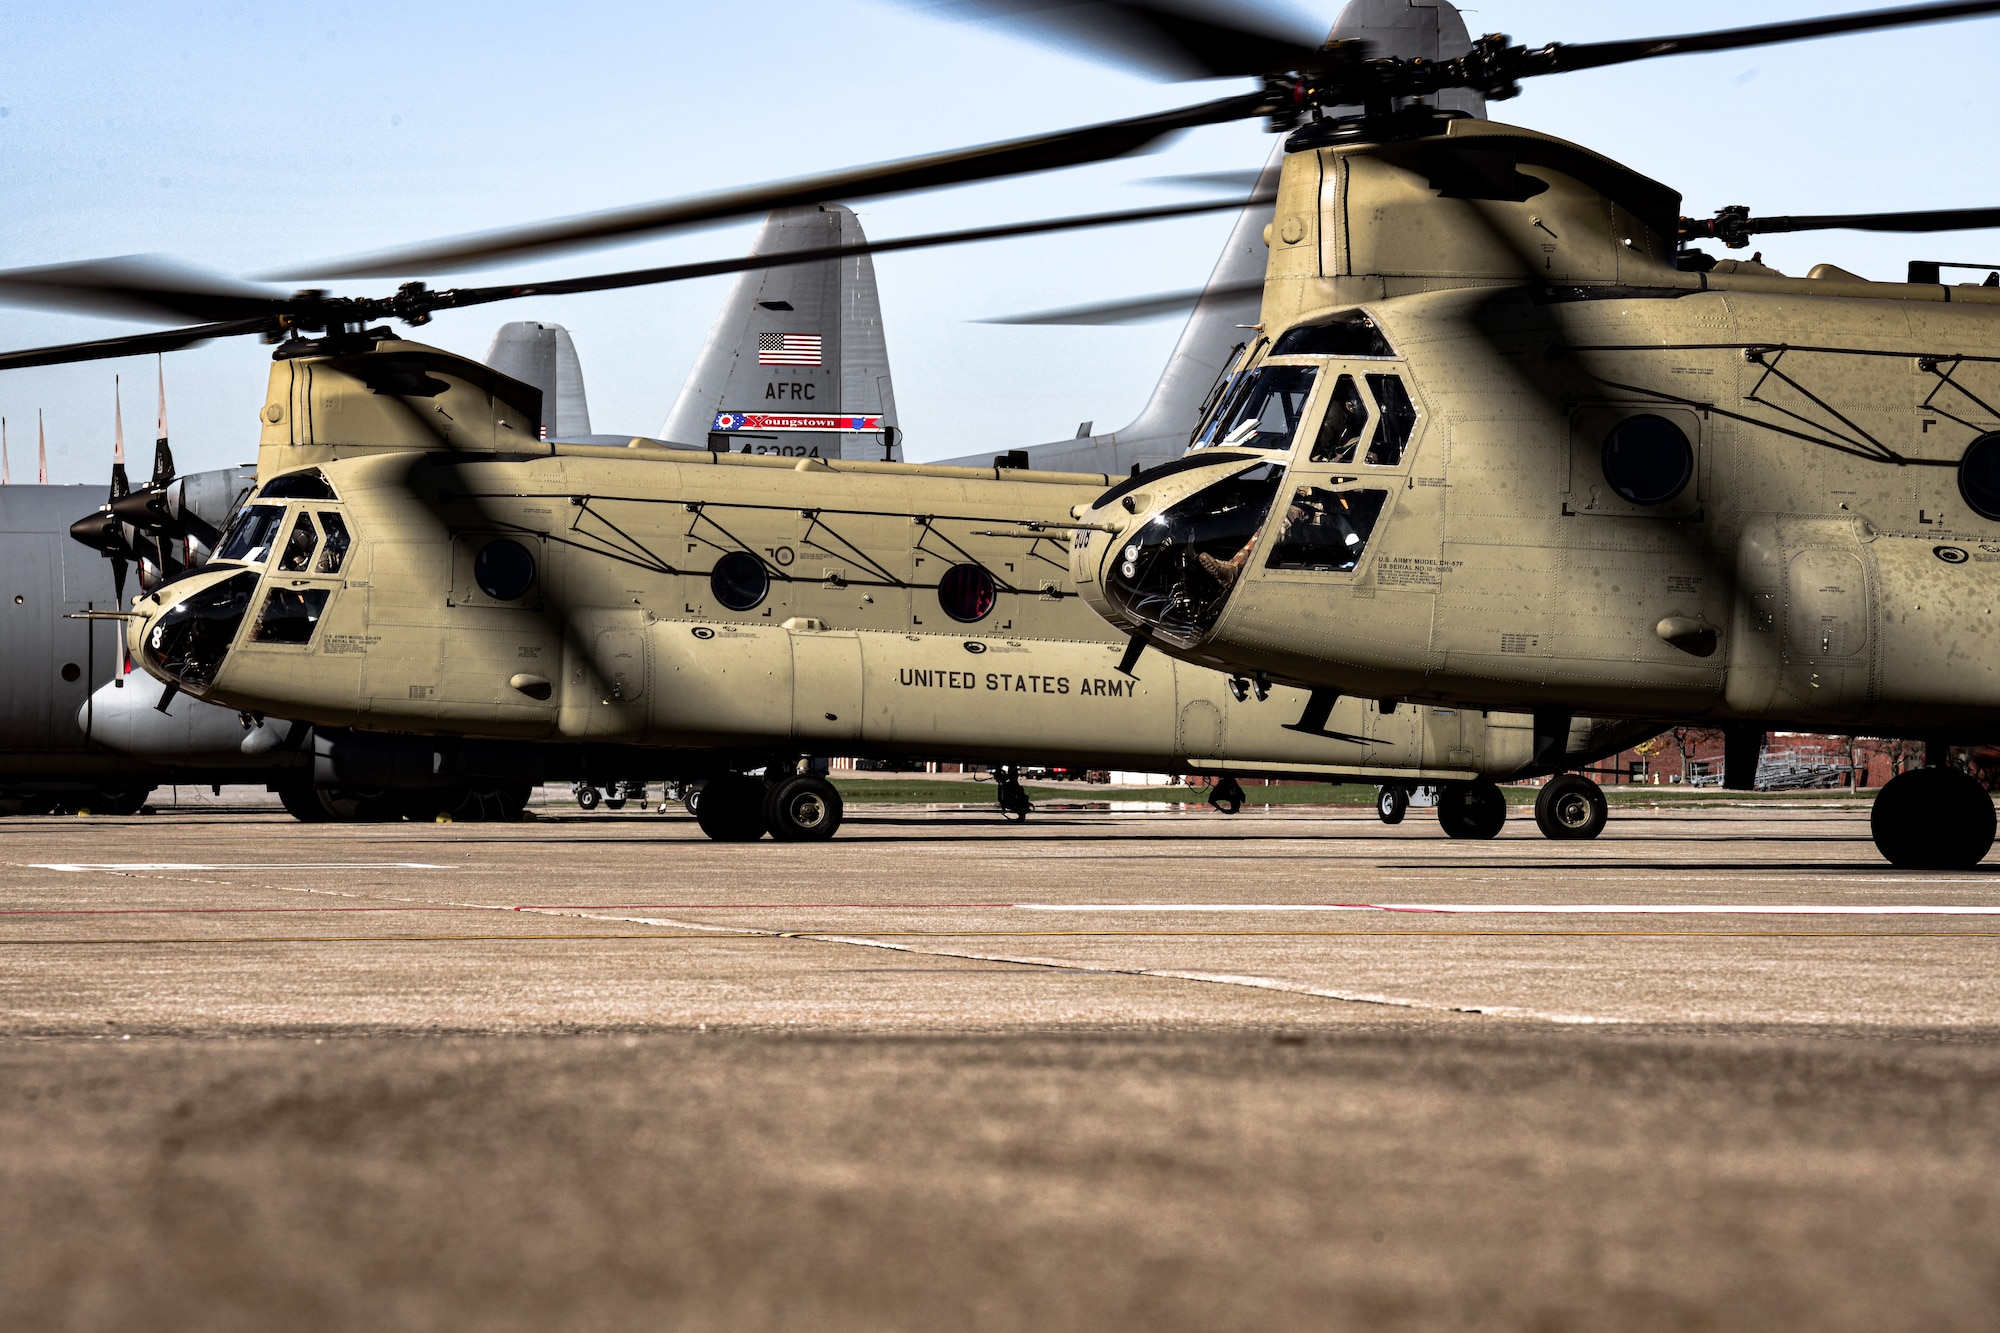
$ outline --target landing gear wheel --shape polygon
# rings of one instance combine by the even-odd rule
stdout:
[[[1539,792],[1535,805],[1536,822],[1544,836],[1553,840],[1587,840],[1596,838],[1603,830],[1608,818],[1608,806],[1601,788],[1592,780],[1579,774],[1560,774],[1550,779]]]
[[[822,841],[832,838],[844,817],[844,803],[838,790],[828,780],[813,774],[786,777],[767,789],[763,804],[764,822],[773,837],[780,841]]]
[[[1977,866],[1992,848],[1997,828],[1993,800],[1977,781],[1959,770],[1939,767],[1915,770],[1893,778],[1877,795],[1871,814],[1871,831],[1878,850],[1892,864],[1902,869],[1965,870]]]
[[[694,811],[698,824],[711,839],[723,842],[750,842],[760,840],[766,833],[763,808],[764,784],[745,775],[730,773],[709,780],[703,787]]]
[[[315,788],[315,794],[332,822],[392,822],[402,817],[402,812],[397,802],[385,793],[353,790]]]
[[[997,800],[1004,817],[1023,823],[1034,808],[1019,780],[1018,771],[1014,767],[994,767],[993,772],[998,789]]]
[[[153,790],[151,786],[103,790],[92,803],[92,808],[102,814],[129,816],[138,814]]]
[[[1439,822],[1447,836],[1459,839],[1490,839],[1498,836],[1505,824],[1507,809],[1504,795],[1496,784],[1489,782],[1447,785],[1440,795],[1438,807]]]
[[[1225,777],[1212,788],[1208,800],[1209,805],[1224,814],[1233,816],[1240,812],[1246,802],[1246,796],[1238,781],[1233,777]]]
[[[595,786],[584,784],[578,784],[574,789],[574,795],[576,802],[580,808],[586,811],[593,810],[598,807],[602,800],[602,794]]]
[[[296,820],[302,823],[317,823],[330,822],[334,817],[320,798],[320,794],[312,785],[311,777],[308,773],[279,785],[278,794],[284,809]]]
[[[1379,789],[1376,806],[1380,820],[1386,825],[1398,825],[1404,820],[1409,806],[1409,794],[1405,788],[1385,784]]]

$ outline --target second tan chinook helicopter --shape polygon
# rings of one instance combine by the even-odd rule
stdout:
[[[1381,332],[1380,326],[1368,316],[1327,311],[1328,319],[1272,319],[1286,311],[1314,311],[1326,293],[1312,284],[1327,281],[1304,273],[1292,274],[1279,262],[1279,245],[1323,255],[1323,240],[1338,233],[1317,225],[1328,201],[1341,199],[1339,180],[1308,179],[1296,165],[1307,158],[1307,148],[1323,155],[1340,147],[1375,145],[1388,161],[1403,145],[1415,145],[1414,165],[1402,169],[1416,180],[1412,192],[1416,200],[1408,219],[1396,219],[1398,226],[1381,228],[1383,244],[1421,245],[1429,237],[1420,203],[1447,200],[1460,209],[1447,223],[1468,230],[1472,240],[1511,258],[1516,267],[1499,276],[1489,272],[1473,273],[1468,318],[1485,340],[1491,356],[1505,365],[1547,355],[1547,346],[1503,320],[1480,324],[1480,294],[1501,298],[1493,310],[1506,314],[1505,298],[1521,285],[1523,255],[1541,264],[1540,287],[1556,295],[1534,306],[1591,305],[1590,296],[1602,297],[1597,307],[1612,309],[1616,304],[1650,299],[1651,288],[1631,292],[1618,265],[1629,261],[1633,273],[1658,271],[1696,276],[1674,264],[1672,238],[1633,223],[1657,223],[1662,204],[1677,205],[1679,200],[1590,153],[1526,132],[1469,125],[1408,100],[1447,88],[1472,88],[1494,98],[1509,95],[1517,78],[1691,51],[1727,48],[1999,11],[2000,4],[1923,5],[1904,9],[1689,38],[1529,50],[1510,46],[1502,38],[1486,38],[1467,56],[1449,61],[1372,60],[1366,50],[1352,43],[1332,43],[1323,47],[1289,41],[1268,31],[1218,24],[1213,15],[1189,17],[1190,8],[1129,3],[1061,8],[1111,13],[1127,27],[1133,22],[1150,26],[1155,48],[1166,47],[1205,74],[1252,74],[1261,80],[1259,91],[1163,114],[686,202],[662,205],[484,237],[349,265],[345,271],[417,271],[484,261],[537,250],[591,243],[818,199],[853,197],[933,187],[1114,157],[1181,129],[1254,115],[1295,131],[1285,169],[1290,196],[1281,195],[1278,222],[1275,225],[1273,280],[1266,294],[1266,327],[1282,334],[1286,322],[1335,330],[1338,337],[1352,336],[1357,328]],[[296,340],[288,358],[302,364],[309,357],[364,376],[366,401],[360,395],[336,395],[336,402],[401,403],[399,420],[409,436],[433,440],[451,454],[465,447],[467,439],[497,449],[505,439],[505,412],[453,416],[436,400],[450,391],[450,375],[426,370],[427,356],[438,355],[413,346],[398,350],[381,332],[367,332],[368,321],[395,316],[419,324],[437,310],[525,294],[578,291],[664,279],[690,273],[727,271],[725,266],[687,266],[672,270],[486,289],[433,290],[407,283],[394,298],[368,299],[333,298],[317,291],[282,298],[260,291],[177,286],[127,274],[45,271],[39,275],[20,275],[19,283],[39,283],[44,293],[137,296],[158,308],[204,317],[210,321],[197,327],[67,348],[41,350],[0,359],[0,366],[154,349],[230,333],[258,332],[277,337],[287,332],[326,330],[327,338],[313,343]],[[1073,506],[1077,516],[1037,527],[1016,521],[1014,541],[1037,542],[1080,522],[1083,573],[1095,576],[1098,553],[1122,551],[1143,521],[1149,521],[1169,486],[1192,470],[1216,466],[1234,470],[1202,477],[1190,490],[1205,490],[1208,484],[1265,467],[1266,476],[1255,480],[1268,483],[1272,454],[1239,450],[1205,454],[1127,483],[1090,506],[1089,502]],[[635,639],[619,639],[618,634],[636,634],[639,643],[651,633],[633,625],[580,626],[564,619],[576,606],[554,608],[562,613],[543,619],[553,636],[529,657],[548,665],[542,655],[561,648],[561,673],[516,670],[508,679],[527,704],[505,695],[471,705],[471,713],[502,711],[509,729],[527,704],[554,704],[558,685],[573,679],[581,688],[578,700],[596,699],[586,714],[596,707],[634,711],[632,699],[621,699],[618,674],[606,671],[603,657],[613,646],[630,646]],[[586,509],[594,490],[573,485],[509,490],[504,483],[520,482],[513,474],[495,474],[487,480],[488,489],[462,489],[425,480],[414,468],[456,466],[451,460],[438,464],[439,449],[394,460],[329,459],[318,483],[340,494],[335,474],[343,469],[355,469],[351,482],[367,489],[361,473],[368,468],[383,468],[396,484],[383,489],[383,496],[404,495],[413,506],[405,518],[415,519],[416,511],[427,506],[430,513],[449,511],[453,524],[486,523],[482,508],[497,503],[510,512],[522,495],[533,494],[550,503],[562,497],[578,510]],[[1571,690],[1572,681],[1549,677],[1533,690],[1509,685],[1537,717],[1531,731],[1547,737],[1568,736],[1580,703],[1601,700],[1607,714],[1699,715],[1699,710],[1682,713],[1684,694],[1673,688],[1654,689],[1639,675],[1630,682],[1631,688],[1619,688],[1616,668],[1602,682]],[[1373,702],[1379,715],[1397,716],[1398,690],[1343,674],[1340,685],[1330,685],[1314,670],[1271,672],[1251,665],[1252,687],[1258,694],[1268,692],[1267,681],[1293,681],[1312,688],[1295,721],[1282,729],[1329,745],[1351,741],[1356,733],[1335,726],[1338,710],[1362,696]],[[202,674],[197,658],[222,664],[222,670],[232,669],[224,658],[236,628],[248,621],[251,639],[259,639],[258,625],[280,604],[276,588],[267,589],[254,620],[248,601],[233,607],[226,596],[202,615],[185,617],[170,626],[152,623],[135,632],[136,646],[143,647],[156,630],[163,652],[170,642],[164,631],[172,627],[183,630],[176,636],[178,660],[196,664],[195,676]],[[1378,376],[1382,383],[1369,383],[1376,407],[1372,411],[1364,400],[1353,405],[1352,419],[1402,436],[1398,446],[1407,460],[1423,457],[1437,431],[1422,435],[1416,429],[1426,420],[1428,385],[1411,373],[1397,393],[1385,380],[1402,376]],[[1240,512],[1245,506],[1233,500],[1217,505],[1214,494],[1202,500],[1239,528],[1234,550],[1193,549],[1178,552],[1182,565],[1199,569],[1221,587],[1247,586],[1263,566],[1251,570],[1252,534],[1243,533]],[[476,572],[459,569],[460,555],[474,563],[483,547],[476,541],[459,541],[451,524],[434,520],[429,528],[416,528],[436,548],[453,552],[449,586],[471,606],[488,590],[479,584]],[[333,616],[332,587],[313,584],[310,570],[290,571],[302,576],[291,627],[273,633],[314,635],[320,612]],[[986,228],[947,236],[874,243],[873,251],[1130,219],[1135,214]],[[1325,394],[1337,391],[1337,377],[1326,376],[1303,392],[1277,395],[1288,418],[1288,444],[1309,415],[1313,421],[1324,415]],[[383,693],[370,693],[371,707],[380,704],[384,726],[398,711],[423,717],[431,727],[441,730],[461,724],[447,710],[408,707],[409,698],[421,703],[440,686],[422,681],[406,684],[413,693],[397,706]],[[189,605],[206,591],[235,579],[233,596],[247,600],[259,592],[258,577],[224,571],[197,576],[174,590],[173,607]],[[1176,641],[1131,605],[1113,609],[1144,632],[1135,636],[1120,665],[1133,666],[1134,650],[1152,643],[1199,656],[1199,645]],[[330,656],[367,657],[375,621],[374,577],[369,575],[368,626],[357,638],[353,631],[330,635],[336,650]],[[1331,604],[1324,593],[1307,592],[1306,600],[1284,614],[1291,628],[1311,634],[1325,619]],[[955,511],[926,503],[931,487],[921,497],[893,507],[874,503],[856,514],[899,515],[906,524]],[[639,551],[627,551],[632,568],[654,568],[662,577],[689,577],[664,553],[641,541]],[[1465,296],[1468,283],[1452,271],[1418,273],[1416,288],[1439,294]],[[1583,179],[1597,202],[1559,213],[1554,206],[1571,197],[1566,184],[1556,187],[1523,167],[1566,181]],[[1596,254],[1580,240],[1601,233],[1609,238],[1611,265],[1573,266],[1571,254]],[[1509,573],[1514,580],[1514,596],[1545,596],[1547,570]],[[1479,691],[1404,690],[1401,694],[1456,705],[1462,701],[1483,702]],[[317,427],[319,410],[310,397],[290,408],[275,399],[265,410],[271,425],[288,420],[287,412],[304,411]],[[1655,636],[1662,643],[1673,637],[1693,642],[1694,648],[1671,645],[1675,652],[1699,650],[1703,625],[1683,626],[1672,616],[1671,636],[1665,628]],[[965,520],[993,524],[987,531],[1005,531],[1007,515],[981,511],[970,500],[958,509]],[[809,496],[784,503],[798,514],[798,521],[813,524],[829,507]],[[1512,399],[1489,399],[1486,418],[1511,420],[1507,413],[1532,394],[1517,388]],[[476,659],[451,651],[448,640],[437,640],[437,673]],[[1407,586],[1436,586],[1437,566],[1424,566],[1416,556]],[[1322,107],[1359,103],[1365,114],[1350,120],[1318,118]],[[534,464],[544,472],[537,480],[561,479],[563,468],[543,466],[537,450],[518,456],[519,465]],[[1375,343],[1361,343],[1362,351],[1344,342],[1337,351],[1321,348],[1311,355],[1374,356]],[[1222,441],[1237,446],[1265,433],[1261,416],[1246,433],[1240,421],[1230,428],[1243,438]],[[1488,534],[1504,531],[1513,513],[1481,516],[1481,527]],[[653,609],[644,590],[633,597],[633,610],[619,610],[624,617],[644,616]],[[1514,216],[1488,208],[1489,204],[1510,203],[1523,214],[1513,232],[1500,225]],[[201,654],[189,655],[209,622],[217,632],[230,623],[232,633],[200,643]],[[835,708],[823,710],[828,725],[845,727],[855,715]],[[635,504],[674,504],[670,497],[652,491],[630,497]],[[1564,768],[1557,745],[1532,746],[1540,758]],[[1546,193],[1549,217],[1518,207]],[[1443,487],[1420,487],[1414,471],[1403,477],[1407,494]],[[707,502],[699,499],[680,499],[683,514],[694,514]],[[1420,501],[1399,499],[1397,513],[1418,514]],[[1625,590],[1607,583],[1600,591],[1606,596],[1634,600]],[[1565,243],[1558,225],[1580,228],[1575,243]],[[1378,578],[1371,590],[1377,596],[1400,580]],[[462,529],[476,538],[493,538],[494,527]],[[822,633],[811,623],[794,624],[793,635]],[[1959,798],[1948,801],[1962,824],[1967,803]],[[1302,506],[1265,506],[1290,522],[1291,511]],[[305,535],[316,547],[325,534],[309,525]],[[1627,563],[1645,568],[1651,556],[1642,552]],[[773,654],[761,669],[776,673],[780,655]],[[866,602],[856,608],[865,614],[846,617],[848,625],[865,621]],[[1276,350],[1261,344],[1251,355],[1260,360]],[[507,519],[527,530],[545,531],[518,517]],[[1755,220],[1723,219],[1741,231]],[[1568,294],[1576,286],[1591,290],[1583,297],[1571,299]],[[891,620],[898,618],[894,603],[879,612]],[[692,598],[678,614],[693,615],[697,604]],[[1355,463],[1337,458],[1328,461],[1354,471]],[[784,618],[801,622],[817,621],[819,617],[793,615]],[[1923,229],[1936,221],[1903,224],[1907,229]],[[1330,483],[1317,488],[1338,493],[1343,483]],[[547,689],[548,699],[535,699],[528,691]],[[742,666],[737,675],[755,675],[759,668]],[[517,595],[528,597],[539,573]],[[491,409],[495,387],[483,384]],[[390,434],[375,430],[377,448]],[[837,592],[845,576],[837,573],[832,581]],[[292,668],[295,677],[319,668]],[[450,539],[444,548],[435,539],[440,532]],[[1710,278],[1719,285],[1727,275],[1719,271]],[[613,546],[628,539],[616,536],[604,540]],[[588,737],[591,723],[575,720]],[[1556,241],[1547,244],[1540,236],[1553,232]],[[392,544],[394,528],[379,538]],[[1342,296],[1336,304],[1352,304],[1353,296]],[[1699,290],[1684,281],[1677,291]],[[173,675],[164,659],[159,664],[164,674]],[[1164,215],[1172,210],[1147,210],[1148,215]],[[1677,215],[1667,230],[1680,231]],[[1865,220],[1843,219],[1841,225],[1854,225]],[[1093,685],[1090,698],[1104,697]],[[546,531],[555,533],[562,525],[547,525]],[[514,542],[530,558],[525,542]],[[494,461],[515,467],[516,459]],[[517,645],[521,649],[536,648],[534,642]],[[220,677],[200,684],[210,689]],[[1648,249],[1648,236],[1661,241]],[[509,555],[518,571],[524,563]],[[1491,790],[1473,783],[1467,790]],[[1310,664],[1311,652],[1297,657]],[[1182,206],[1181,211],[1197,211],[1198,206]],[[824,531],[808,526],[805,535]],[[917,619],[914,608],[902,613]],[[1680,620],[1697,621],[1699,616],[1684,616]],[[482,673],[496,665],[485,661]],[[1274,395],[1264,394],[1259,401],[1270,401]],[[885,625],[884,632],[894,632],[895,626]],[[649,537],[665,530],[649,529]]]

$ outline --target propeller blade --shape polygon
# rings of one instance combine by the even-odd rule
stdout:
[[[1242,209],[1274,200],[1275,195],[1254,195],[1247,199],[1233,198],[1007,224],[867,242],[861,244],[809,248],[570,279],[483,288],[453,289],[437,294],[452,308],[531,296],[563,295],[608,290],[845,258],[1136,223]]]
[[[1779,44],[1866,31],[1950,21],[2000,12],[2000,0],[1951,0],[1945,3],[1919,4],[1697,34],[1588,44],[1555,44],[1535,54],[1535,73],[1574,72],[1666,56],[1712,52]]]
[[[271,313],[288,303],[286,295],[180,264],[161,255],[116,257],[61,265],[0,271],[0,302],[70,311],[156,319],[238,320]]]
[[[323,277],[384,276],[476,267],[526,255],[602,245],[671,230],[762,214],[774,209],[932,189],[1087,164],[1132,154],[1180,131],[1262,114],[1271,98],[1263,90],[1174,110],[866,167],[469,236],[438,243],[314,266],[310,272]]]
[[[276,316],[262,316],[257,318],[224,321],[192,327],[4,353],[0,353],[0,370],[17,369],[120,357],[175,350],[220,337],[278,331],[279,325]]]
[[[1281,12],[1242,0],[960,0],[940,7],[997,22],[1072,53],[1081,45],[1101,61],[1177,80],[1266,75],[1308,67],[1321,48],[1318,35]]]
[[[1032,326],[1109,326],[1142,322],[1150,319],[1191,312],[1205,297],[1223,300],[1262,294],[1262,280],[1185,291],[1008,316],[991,317],[973,322],[1001,325]]]

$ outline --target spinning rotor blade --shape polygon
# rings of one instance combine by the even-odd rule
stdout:
[[[1008,316],[991,317],[974,322],[1001,325],[1039,326],[1107,326],[1141,322],[1148,319],[1191,311],[1205,297],[1225,299],[1262,294],[1264,283],[1260,280],[1191,290]]]
[[[1720,239],[1731,248],[1746,248],[1752,236],[1839,229],[1909,234],[1981,229],[2000,226],[2000,208],[1979,208],[1858,214],[1751,217],[1747,208],[1735,206],[1721,210],[1711,219],[1681,219],[1681,240]]]
[[[227,321],[186,328],[10,352],[0,354],[0,370],[29,368],[176,350],[220,337],[243,334],[274,332],[280,327],[276,317],[265,317]]]
[[[269,313],[285,295],[180,264],[165,257],[136,255],[0,272],[0,302],[113,315],[217,321],[238,320]]]
[[[1021,27],[1043,40],[1070,50],[1080,44],[1105,61],[1178,80],[1273,74],[1310,67],[1320,50],[1318,35],[1281,14],[1242,0],[958,0],[940,7]]]
[[[417,285],[385,300],[338,298],[273,297],[266,300],[267,314],[209,325],[0,354],[0,370],[124,356],[167,350],[230,334],[275,333],[289,327],[305,327],[302,316],[314,312],[353,324],[398,316],[422,323],[432,312],[527,297],[588,293],[844,258],[1121,225],[1236,210],[1273,200],[1268,194],[1031,221],[845,245],[794,250],[546,282],[429,291]],[[34,303],[65,308],[95,309],[90,294],[72,305],[53,283],[43,283],[35,292]],[[7,273],[0,273],[0,302],[12,299]]]
[[[1262,114],[1268,95],[1261,92],[1221,99],[1187,108],[834,173],[493,232],[314,267],[313,274],[329,277],[381,276],[479,266],[524,255],[602,244],[676,229],[766,213],[773,209],[938,188],[1097,162],[1133,153],[1179,131]]]
[[[447,290],[436,294],[454,308],[522,297],[577,294],[822,261],[1127,224],[1240,209],[1274,200],[1274,195],[1253,196],[1009,224],[844,245],[784,251],[548,282]]]
[[[1850,33],[1955,20],[2000,12],[2000,4],[1990,0],[1950,0],[1944,3],[1919,4],[1833,16],[1688,35],[1586,44],[1554,44],[1535,54],[1538,66],[1531,73],[1554,73],[1587,70],[1658,57],[1720,51],[1779,44]]]

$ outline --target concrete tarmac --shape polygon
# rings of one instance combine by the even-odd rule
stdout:
[[[860,806],[830,845],[712,845],[681,815],[573,813],[518,825],[299,826],[280,816],[211,806],[153,818],[0,820],[0,1328],[1524,1328],[1992,1328],[2000,1317],[2000,875],[1899,873],[1875,856],[1860,803],[1768,802],[1615,814],[1597,843],[1546,843],[1521,811],[1496,842],[1448,842],[1421,811],[1393,830],[1365,811],[1076,812],[1007,825],[988,813]]]

